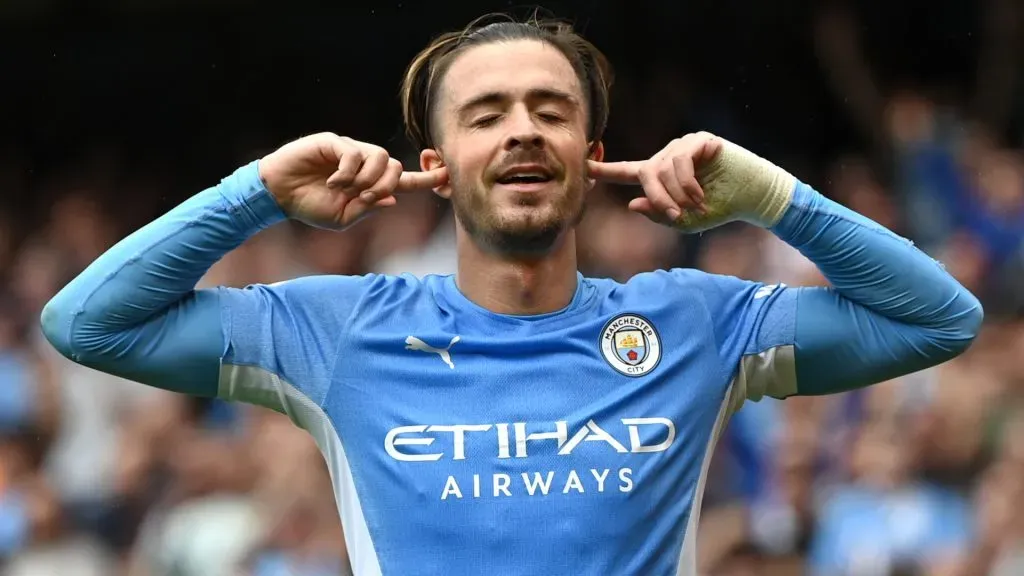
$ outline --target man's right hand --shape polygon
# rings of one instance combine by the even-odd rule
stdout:
[[[400,162],[390,156],[383,148],[330,133],[321,133],[298,139],[285,145],[261,159],[258,165],[260,176],[268,189],[289,217],[319,228],[343,229],[353,224],[374,209],[392,206],[397,202],[394,193],[433,189],[445,185],[448,180],[448,170],[444,167],[426,172],[405,172]]]

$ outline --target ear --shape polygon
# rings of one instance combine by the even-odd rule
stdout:
[[[596,162],[602,162],[604,159],[604,148],[602,140],[590,144],[590,153],[587,158]],[[586,178],[586,189],[588,192],[594,188],[596,184],[596,180],[591,178]]]
[[[431,148],[428,148],[421,151],[420,158],[420,168],[424,171],[428,171],[440,168],[446,165],[440,150]],[[449,199],[451,194],[451,183],[433,189],[436,194],[445,199]]]

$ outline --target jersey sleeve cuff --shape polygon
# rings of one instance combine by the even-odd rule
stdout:
[[[791,200],[781,217],[769,230],[782,240],[792,245],[800,242],[805,234],[814,234],[816,230],[808,230],[804,220],[806,215],[815,208],[816,200],[821,196],[812,187],[802,182],[796,181]]]
[[[222,180],[220,188],[222,194],[235,208],[236,215],[240,218],[244,228],[251,230],[262,230],[287,219],[287,217],[274,197],[267,189],[259,173],[258,160],[249,163],[236,170],[232,175]]]

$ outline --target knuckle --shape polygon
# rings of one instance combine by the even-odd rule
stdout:
[[[683,142],[686,146],[691,147],[701,142],[705,139],[701,133],[692,133],[686,135]]]
[[[367,189],[373,193],[377,197],[389,195],[393,192],[398,182],[398,177],[389,173],[386,173],[371,184]]]
[[[392,179],[396,181],[399,179],[403,171],[401,164],[395,164],[389,161],[386,166],[382,177],[388,179]]]
[[[343,150],[339,166],[339,171],[349,177],[354,176],[356,168],[358,167],[358,158],[347,150]]]
[[[396,160],[392,159],[388,161],[387,167],[385,171],[386,176],[392,178],[397,183],[400,177],[403,172],[403,167],[401,163]]]
[[[648,194],[649,199],[653,205],[661,210],[665,210],[673,205],[671,198],[667,194],[661,193],[657,193],[653,194]]]
[[[376,158],[382,155],[386,155],[386,151],[382,148],[376,145],[371,144],[367,143],[360,143],[359,149],[362,154],[367,158]]]
[[[364,169],[360,170],[355,179],[356,182],[361,188],[366,189],[376,186],[384,175],[384,171],[377,166],[368,163],[364,167]]]

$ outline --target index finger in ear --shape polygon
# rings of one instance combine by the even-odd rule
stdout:
[[[644,161],[627,161],[606,163],[592,160],[587,160],[588,176],[597,180],[621,184],[627,184],[638,185],[641,183],[640,178],[640,171],[644,164]]]
[[[407,192],[419,190],[425,190],[434,189],[443,186],[448,183],[449,173],[447,167],[444,166],[427,171],[421,172],[402,172],[395,191]]]

